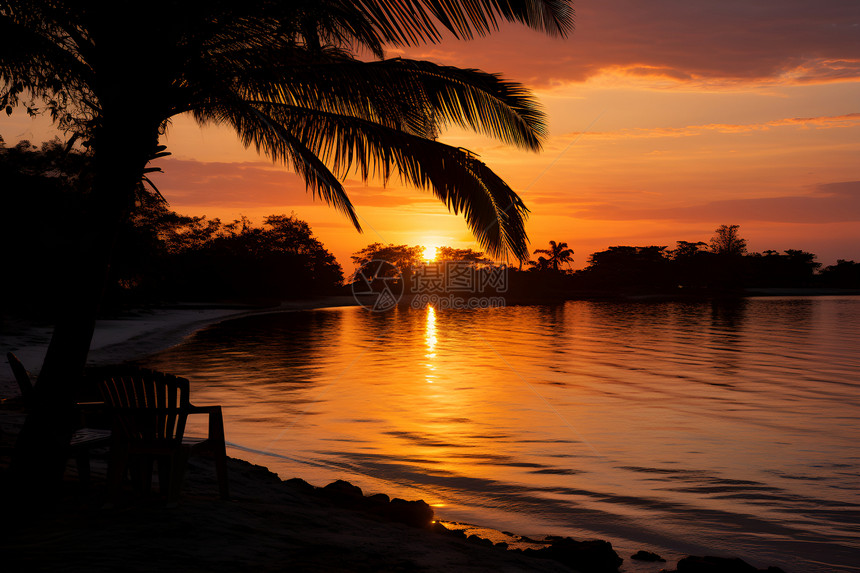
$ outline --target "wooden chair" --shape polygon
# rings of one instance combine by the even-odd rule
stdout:
[[[158,463],[160,489],[167,495],[168,504],[175,505],[178,501],[188,458],[194,454],[204,454],[214,458],[220,494],[223,499],[229,499],[223,419],[220,406],[199,407],[191,405],[189,400],[190,388],[187,379],[145,369],[139,369],[101,378],[99,385],[104,401],[114,421],[114,438],[108,479],[110,494],[117,494],[128,468],[145,493],[151,490],[153,462]],[[192,414],[208,414],[208,438],[193,438],[185,435],[187,417]]]
[[[90,471],[90,450],[109,445],[112,431],[102,428],[81,427],[74,431],[69,441],[69,456],[75,458],[80,482],[85,485],[89,483]],[[20,389],[24,408],[28,409],[34,407],[35,391],[31,376],[22,363],[13,353],[9,352],[6,356]]]

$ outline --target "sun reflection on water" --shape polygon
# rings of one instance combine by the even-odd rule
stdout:
[[[427,360],[425,364],[427,368],[427,373],[425,378],[428,383],[433,383],[435,378],[434,372],[435,368],[434,360],[436,356],[435,348],[437,343],[437,338],[436,315],[435,310],[432,306],[428,306],[427,310],[425,332],[425,339],[426,351],[425,356]]]

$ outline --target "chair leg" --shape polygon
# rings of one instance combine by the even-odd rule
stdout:
[[[216,470],[219,486],[220,495],[222,499],[229,499],[229,487],[227,474],[226,455],[226,448],[224,428],[222,411],[220,407],[213,407],[209,414],[209,436],[210,444],[208,448],[215,460]]]
[[[80,484],[86,489],[88,487],[90,478],[90,459],[88,450],[81,448],[76,454],[75,458],[77,467]]]
[[[169,487],[172,471],[172,456],[159,456],[157,462],[158,466],[159,486],[160,494],[166,497],[169,495]]]
[[[118,499],[122,484],[124,478],[128,467],[128,454],[125,450],[115,447],[109,460],[107,497],[109,502]]]
[[[170,478],[168,486],[168,497],[167,502],[168,506],[173,507],[178,505],[180,493],[189,455],[188,451],[180,450],[173,455],[170,464],[171,469],[170,474]]]
[[[214,458],[219,488],[220,497],[225,500],[229,500],[229,485],[227,473],[226,452],[223,448],[215,451]]]
[[[139,495],[148,498],[151,492],[153,469],[153,456],[146,454],[138,454],[134,455],[130,461],[130,466],[133,484]]]

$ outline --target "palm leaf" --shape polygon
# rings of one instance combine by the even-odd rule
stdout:
[[[226,124],[234,128],[243,144],[247,147],[253,145],[259,152],[263,152],[274,160],[293,167],[305,181],[307,189],[330,205],[344,213],[358,231],[362,230],[353,206],[338,178],[334,176],[318,156],[281,124],[251,105],[239,105],[235,102],[229,106],[218,106],[211,108],[196,108],[193,113],[194,118],[202,125],[209,123]]]
[[[485,35],[499,28],[499,19],[520,23],[553,36],[566,36],[573,28],[573,12],[569,1],[561,0],[358,0],[355,6],[367,14],[387,43],[413,45],[427,41],[435,42],[441,39],[441,28],[446,29],[457,38],[466,39]]]
[[[376,176],[386,182],[396,173],[406,182],[419,188],[431,190],[453,212],[464,216],[467,224],[481,246],[494,257],[503,257],[509,254],[524,261],[528,256],[525,221],[528,211],[520,198],[508,185],[470,152],[374,123],[363,119],[281,105],[260,103],[258,107],[275,122],[285,125],[303,144],[328,165],[337,176],[342,177],[355,170],[364,181]]]

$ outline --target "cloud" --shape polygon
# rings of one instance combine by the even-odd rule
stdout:
[[[616,203],[593,204],[571,214],[576,218],[607,220],[670,220],[687,222],[702,221],[728,221],[741,222],[756,221],[809,224],[860,222],[860,181],[821,183],[809,194],[774,197],[745,198],[714,201],[691,206],[659,208],[640,206],[620,206]]]
[[[701,135],[708,132],[729,133],[745,133],[770,130],[774,128],[787,127],[795,127],[821,129],[830,129],[860,126],[860,113],[850,113],[834,116],[784,118],[765,122],[745,124],[725,124],[717,123],[679,127],[637,128],[617,130],[610,132],[575,132],[563,135],[563,137],[573,137],[586,134],[590,140],[597,139],[607,140],[624,139],[677,137],[688,137]]]
[[[156,163],[165,172],[151,176],[155,184],[169,202],[173,208],[195,208],[204,210],[208,207],[229,208],[251,208],[263,206],[287,204],[291,206],[325,205],[324,201],[307,192],[304,181],[301,177],[283,167],[264,162],[210,162],[167,158]],[[358,207],[376,206],[398,208],[428,204],[439,205],[440,201],[429,193],[402,187],[393,180],[390,186],[366,185],[358,180],[348,179],[343,184],[351,201]]]
[[[286,201],[304,205],[313,204],[313,197],[305,192],[304,181],[297,175],[277,166],[263,162],[208,162],[167,158],[156,162],[165,172],[150,177],[172,206],[178,207],[186,206],[251,207],[263,205],[282,204]]]
[[[566,40],[553,39],[515,25],[505,25],[500,33],[476,40],[467,49],[460,43],[448,40],[439,46],[421,47],[404,51],[408,55],[463,66],[501,72],[534,87],[580,81],[605,73],[696,83],[719,81],[725,82],[801,84],[860,80],[860,2],[841,0],[756,0],[688,0],[682,3],[675,0],[601,0],[576,4],[576,31]]]

